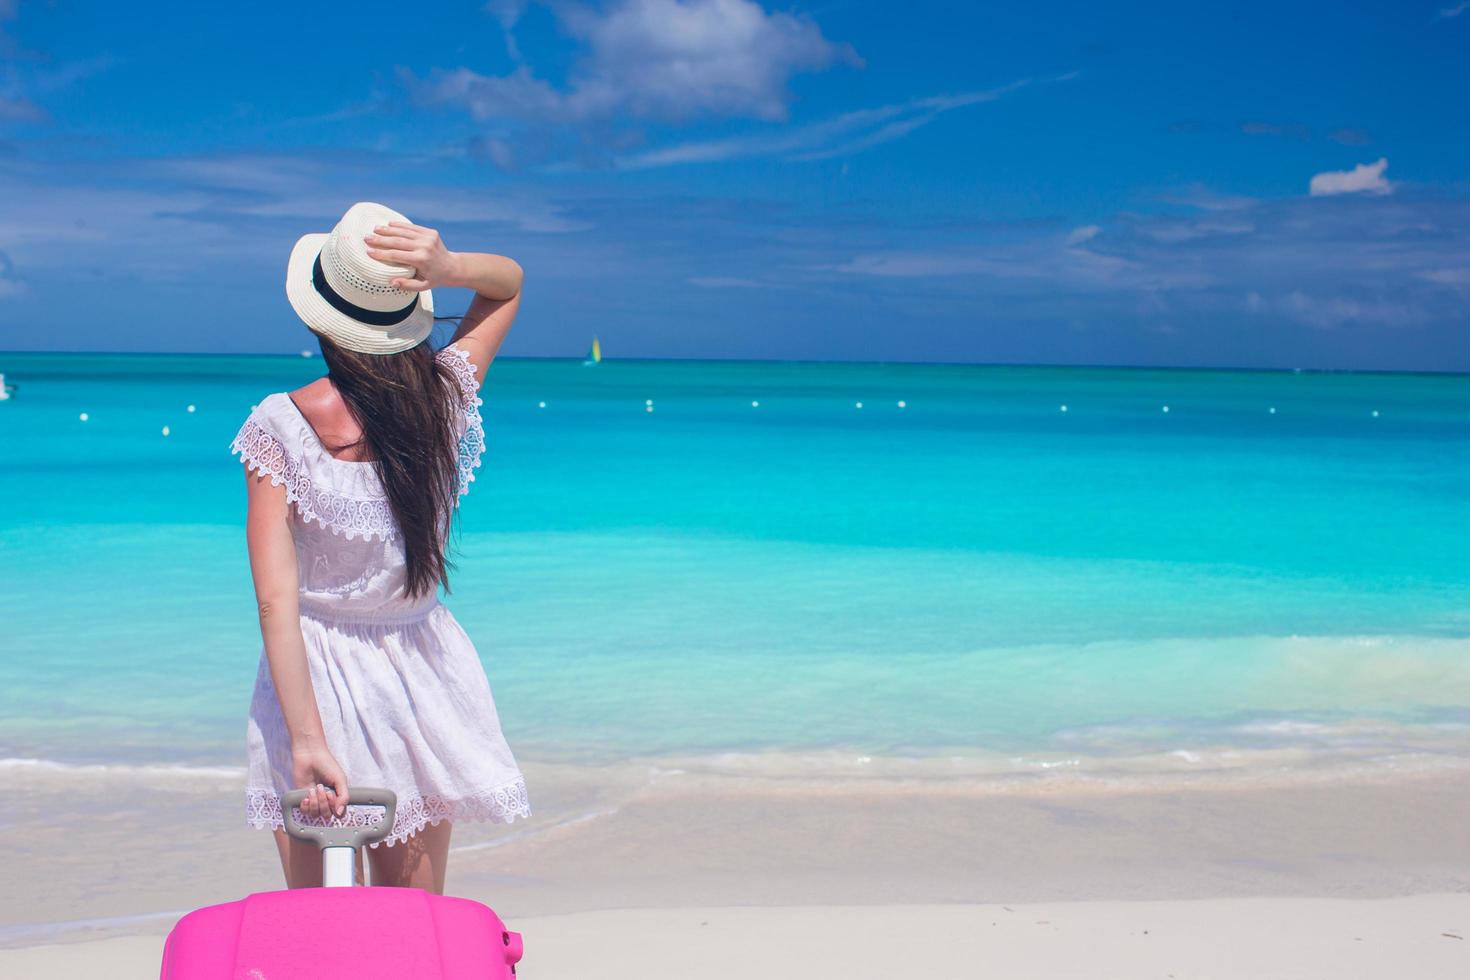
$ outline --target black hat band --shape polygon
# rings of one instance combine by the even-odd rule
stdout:
[[[412,301],[406,306],[398,310],[385,312],[367,309],[354,304],[336,292],[325,277],[321,259],[321,252],[319,251],[313,267],[312,283],[315,289],[328,304],[348,317],[363,323],[376,326],[394,326],[406,320],[418,306],[419,296],[415,294]]]

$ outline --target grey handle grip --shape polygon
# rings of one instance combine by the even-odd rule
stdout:
[[[319,827],[302,825],[297,818],[297,809],[309,794],[309,789],[292,790],[282,797],[282,816],[286,831],[291,837],[314,844],[321,848],[340,846],[357,848],[386,837],[392,829],[396,812],[396,794],[389,789],[351,786],[347,788],[351,805],[377,805],[386,808],[378,822],[370,826]]]

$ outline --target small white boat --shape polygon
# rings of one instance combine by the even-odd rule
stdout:
[[[4,373],[0,373],[0,401],[10,400],[17,387],[6,382]]]

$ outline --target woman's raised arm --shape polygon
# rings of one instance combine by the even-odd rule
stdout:
[[[421,291],[442,286],[473,289],[476,295],[451,340],[470,353],[480,383],[487,372],[518,312],[524,273],[520,265],[508,257],[489,253],[451,252],[445,246],[436,230],[408,223],[394,221],[376,228],[374,234],[365,236],[368,256],[381,261],[413,267],[416,278],[394,278],[391,284],[398,288]]]

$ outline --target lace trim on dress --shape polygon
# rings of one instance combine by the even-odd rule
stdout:
[[[482,416],[480,410],[483,400],[478,394],[479,386],[475,374],[475,368],[466,350],[451,343],[439,352],[455,356],[442,357],[442,361],[456,377],[462,396],[465,427],[459,442],[458,459],[458,496],[464,496],[475,479],[474,470],[480,466],[485,445]]]
[[[249,416],[229,447],[248,467],[286,488],[287,496],[305,522],[316,522],[347,539],[375,537],[390,541],[400,535],[392,509],[373,466],[336,460],[325,450],[285,393],[276,393],[263,400]],[[457,497],[464,497],[475,478],[475,470],[481,466],[485,444],[479,387],[468,351],[451,343],[440,351],[439,359],[454,376],[460,390],[463,428],[457,447]]]
[[[271,479],[273,485],[285,485],[288,501],[294,504],[304,522],[315,521],[347,539],[375,536],[386,540],[398,536],[396,521],[387,498],[366,499],[347,494],[313,481],[302,460],[286,450],[280,439],[252,413],[231,443],[231,453],[240,455],[246,466]]]
[[[368,846],[391,845],[404,841],[427,826],[437,825],[444,820],[456,822],[477,820],[509,824],[517,818],[528,818],[531,812],[525,780],[522,776],[509,783],[465,799],[447,800],[437,795],[400,797],[392,831],[384,840]],[[274,790],[246,789],[246,823],[258,829],[278,829],[284,826],[279,795]],[[308,826],[371,826],[377,822],[379,813],[376,807],[356,808],[349,804],[347,815],[341,818],[302,818],[301,823]]]

